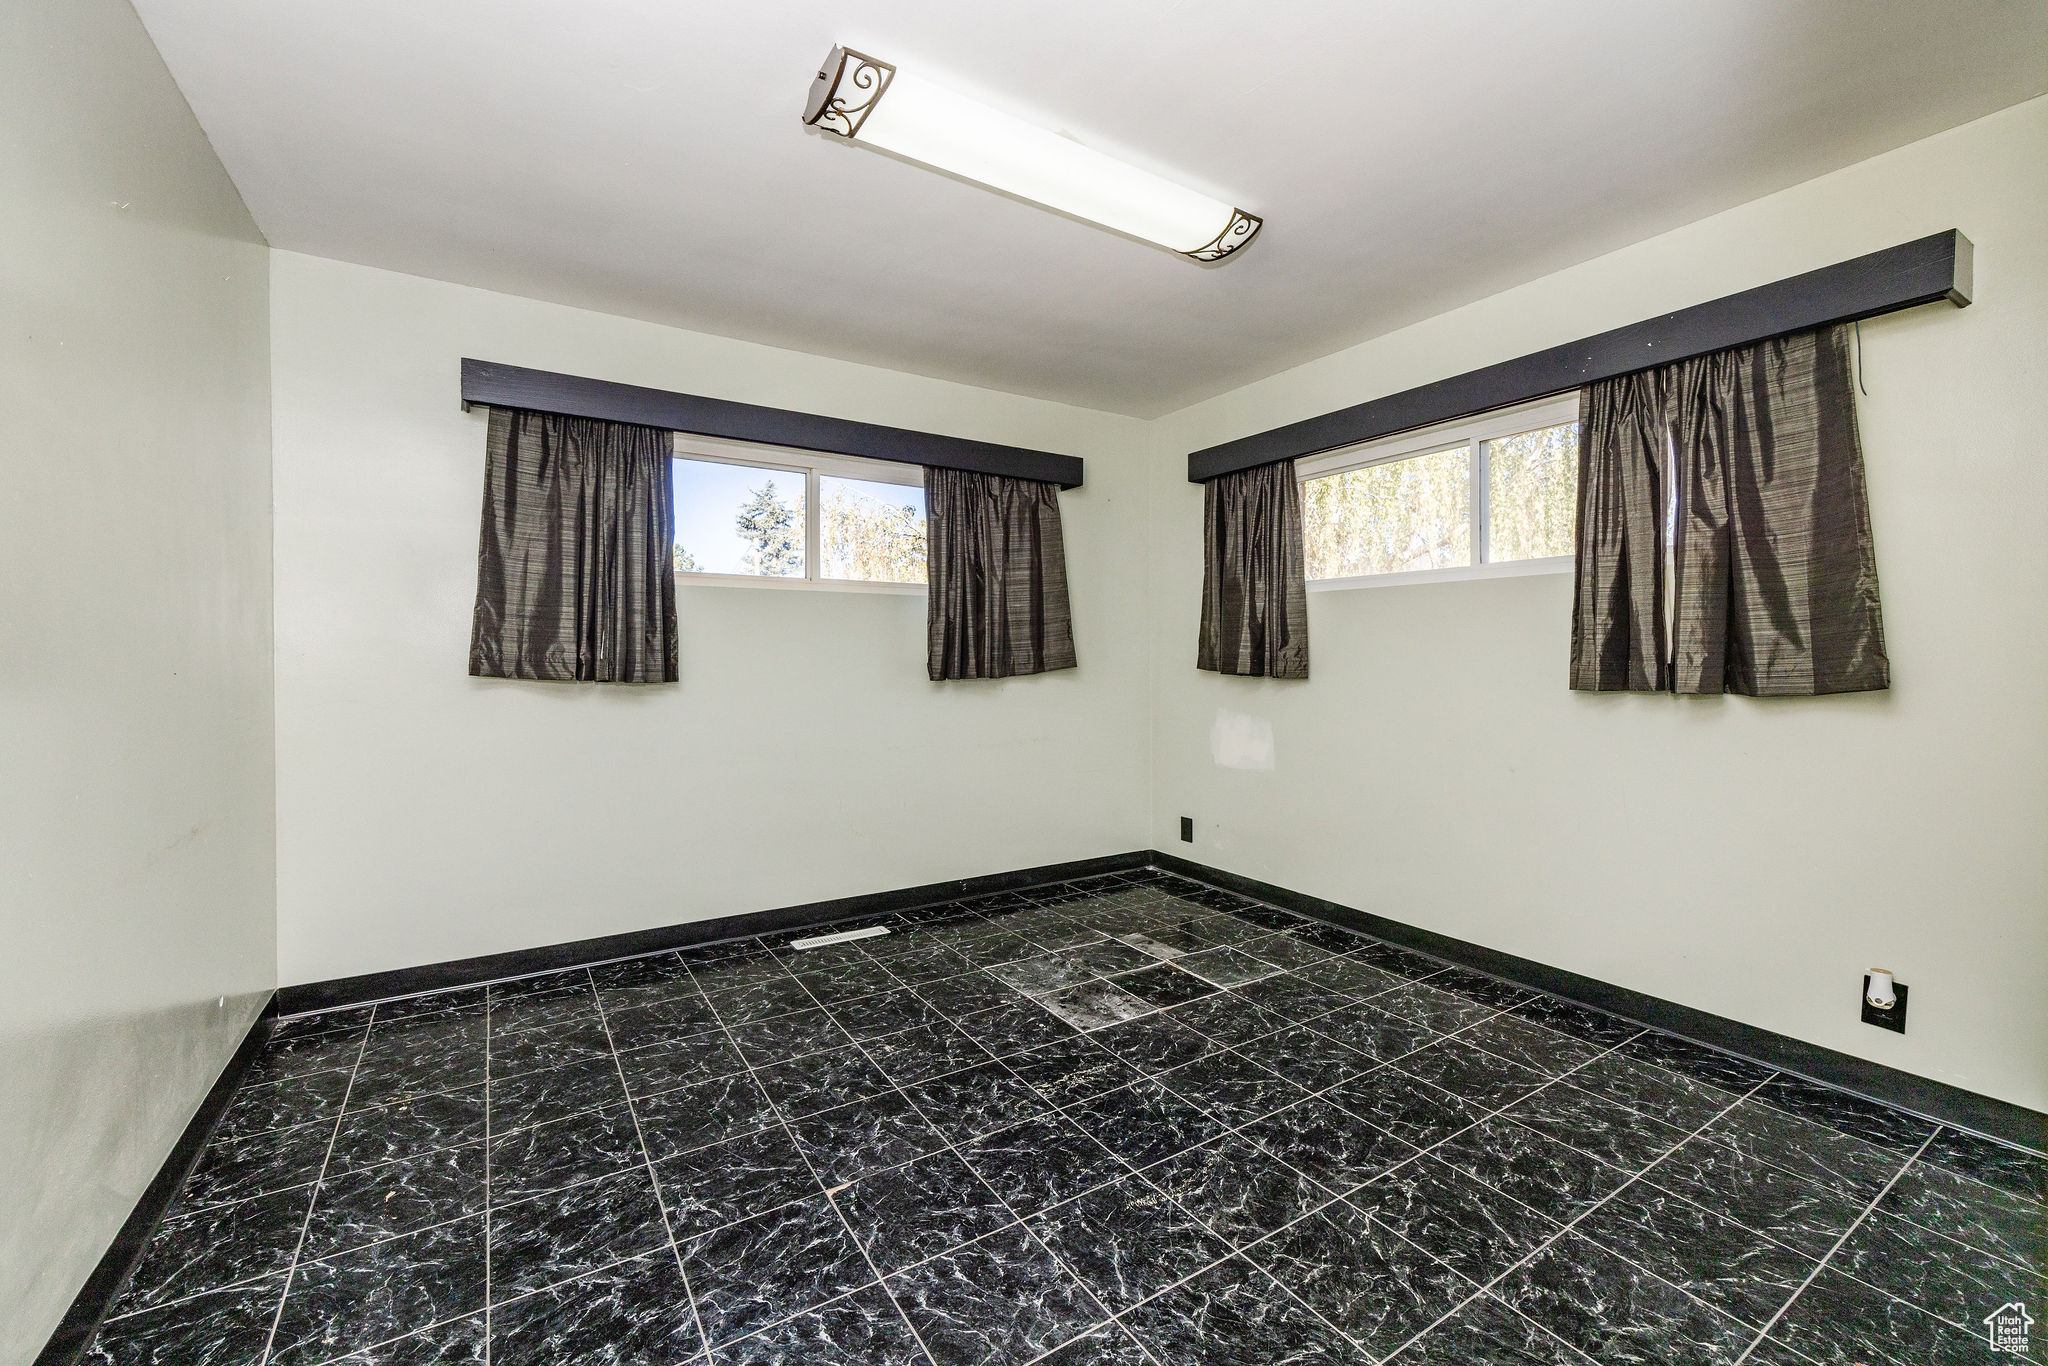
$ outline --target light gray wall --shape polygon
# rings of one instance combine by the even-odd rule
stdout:
[[[2040,628],[2048,589],[2048,370],[2048,100],[2037,100],[1187,409],[1156,424],[1153,841],[1209,863],[2023,1104],[2048,1109],[2048,854],[2048,635]],[[1553,575],[1310,593],[1312,679],[1303,685],[1222,679],[1191,668],[1199,605],[1201,490],[1185,482],[1185,452],[1952,227],[1977,243],[1977,302],[1965,311],[1937,305],[1864,323],[1861,416],[1894,688],[1886,694],[1795,700],[1576,695],[1566,689],[1571,578]],[[1278,764],[1270,773],[1217,768],[1209,733],[1219,707],[1271,720]],[[1904,1037],[1858,1023],[1861,971],[1886,965],[1913,989]],[[1197,819],[1195,846],[1173,844],[1180,814]]]
[[[0,698],[0,1193],[0,1363],[30,1361],[161,1162],[275,982],[266,248],[126,0],[11,0],[0,8],[0,427]]]
[[[279,960],[284,983],[319,980],[1128,850],[1142,844],[1147,780],[1143,423],[1129,419],[280,251],[271,258],[277,509]],[[1085,487],[1062,495],[1080,668],[1034,678],[937,686],[925,679],[924,596],[762,586],[681,589],[681,685],[637,689],[539,685],[466,676],[487,419],[459,408],[459,359],[467,356],[1066,452],[1089,460]]]

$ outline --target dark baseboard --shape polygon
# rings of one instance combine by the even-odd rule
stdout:
[[[1998,1141],[2041,1152],[2048,1137],[2048,1115],[2033,1110],[1619,986],[1153,850],[1146,857],[1154,865],[1215,886],[1266,901],[1305,916],[1356,930],[1452,964],[1570,1000],[1664,1032]]]
[[[280,988],[277,995],[280,1014],[295,1015],[667,951],[736,938],[816,927],[840,921],[903,911],[930,904],[1144,867],[1154,855],[1140,851],[691,922],[453,961]]]
[[[32,1366],[71,1366],[80,1359],[97,1328],[132,1273],[156,1227],[192,1169],[250,1067],[266,1046],[279,1011],[273,994],[210,1089],[183,1132],[80,1291]]]

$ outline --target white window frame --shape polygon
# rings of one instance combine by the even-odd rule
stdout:
[[[673,457],[805,475],[805,573],[801,576],[753,575],[674,570],[679,586],[739,586],[774,589],[924,595],[927,584],[821,578],[821,520],[819,482],[822,475],[924,489],[923,466],[707,437],[675,432]]]
[[[1578,397],[1576,391],[1297,460],[1296,473],[1299,483],[1419,456],[1466,448],[1468,459],[1470,534],[1474,564],[1425,570],[1398,570],[1306,581],[1306,588],[1313,592],[1571,572],[1576,559],[1571,555],[1496,562],[1489,560],[1487,495],[1490,483],[1486,442],[1578,420]]]

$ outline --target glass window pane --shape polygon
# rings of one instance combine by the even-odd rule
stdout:
[[[802,473],[678,457],[672,461],[675,514],[674,562],[679,571],[788,577],[803,577],[806,541],[805,500],[806,476]]]
[[[1488,441],[1488,560],[1498,562],[1574,554],[1578,424],[1573,422]]]
[[[924,489],[915,486],[820,475],[820,577],[875,582],[922,583],[926,581],[926,530]]]
[[[1459,447],[1305,481],[1303,488],[1305,538],[1307,543],[1308,579],[1320,579],[1469,565],[1471,561],[1470,462],[1467,448]]]

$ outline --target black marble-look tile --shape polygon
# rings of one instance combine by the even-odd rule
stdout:
[[[1498,1015],[1466,1028],[1458,1036],[1460,1041],[1552,1076],[1559,1075],[1591,1060],[1606,1050],[1606,1045],[1587,1043],[1513,1016]]]
[[[970,1034],[965,1027],[944,1024],[936,1026],[921,1026],[867,1041],[863,1046],[868,1056],[896,1083],[906,1085],[990,1061],[990,1052],[978,1039],[1000,1042],[1000,1035]],[[1037,1013],[1034,1007],[1024,1007]]]
[[[1578,1213],[1628,1180],[1628,1174],[1595,1158],[1503,1118],[1491,1118],[1448,1139],[1433,1152],[1443,1160],[1526,1205],[1561,1218]]]
[[[789,976],[780,957],[757,945],[754,951],[724,956],[709,962],[699,962],[692,959],[689,950],[682,955],[699,988],[709,997],[728,993],[764,982],[784,980]]]
[[[1330,1037],[1304,1026],[1295,1026],[1276,1034],[1247,1042],[1236,1051],[1304,1089],[1319,1092],[1378,1068],[1380,1062]]]
[[[1902,1159],[1920,1149],[1938,1127],[1934,1123],[1883,1104],[1782,1073],[1757,1090],[1751,1101],[1826,1127],[1862,1143],[1896,1153]]]
[[[1973,1178],[2017,1196],[2048,1203],[2048,1157],[1944,1126],[1939,1130],[1923,1152],[1921,1160]]]
[[[484,1218],[472,1217],[364,1246],[323,1260],[299,1261],[277,1323],[270,1360],[278,1366],[307,1366],[483,1309],[486,1293]]]
[[[1122,975],[1114,979],[1115,986],[1155,1007],[1163,1009],[1186,1004],[1214,994],[1218,988],[1169,964],[1162,964],[1143,970]]]
[[[1904,1168],[1912,1154],[1872,1145],[1823,1125],[1759,1104],[1752,1096],[1709,1123],[1700,1136],[1787,1169],[1810,1180],[1871,1199]]]
[[[1301,1099],[1303,1090],[1238,1052],[1224,1051],[1213,1053],[1161,1075],[1158,1080],[1177,1095],[1198,1105],[1224,1124],[1235,1128]]]
[[[1702,1126],[1739,1101],[1739,1093],[1730,1092],[1654,1064],[1634,1059],[1623,1049],[1603,1055],[1571,1074],[1570,1083],[1690,1132]]]
[[[1155,1005],[1106,980],[1092,979],[1082,984],[1048,993],[1037,998],[1044,1008],[1076,1030],[1085,1032],[1097,1030],[1127,1020],[1135,1019],[1156,1009]]]
[[[485,1137],[486,1088],[480,1085],[458,1091],[437,1093],[366,1109],[349,1109],[335,1133],[328,1168],[330,1173],[425,1155],[436,1150],[478,1142]]]
[[[1072,1121],[1128,1163],[1139,1167],[1209,1140],[1229,1126],[1153,1080],[1146,1080],[1076,1105],[1066,1112]]]
[[[892,1083],[859,1047],[849,1047],[831,1052],[814,1054],[759,1069],[755,1075],[771,1102],[789,1119],[857,1100],[862,1100],[892,1089]]]
[[[648,1156],[660,1163],[689,1152],[776,1124],[779,1117],[758,1084],[746,1073],[682,1087],[633,1102]]]
[[[1324,1098],[1341,1109],[1417,1147],[1428,1147],[1483,1118],[1485,1111],[1454,1095],[1389,1066],[1384,1067],[1336,1087]]]
[[[711,1006],[726,1025],[733,1028],[803,1011],[818,1009],[820,1003],[797,977],[784,975],[756,981],[725,990],[714,990],[707,994]]]
[[[872,1039],[920,1026],[944,1026],[947,1016],[909,988],[899,988],[832,1004],[829,1009],[834,1018],[849,1035],[858,1040]]]
[[[1313,923],[1291,913],[1247,898],[1239,897],[1227,904],[1227,914],[1234,919],[1270,931],[1295,929]]]
[[[1293,969],[1296,975],[1322,988],[1359,1000],[1370,999],[1407,985],[1410,979],[1351,956],[1329,958]]]
[[[1561,1081],[1531,1094],[1504,1111],[1506,1117],[1624,1170],[1635,1173],[1686,1140],[1688,1133],[1657,1121],[1626,1106]]]
[[[1623,1045],[1620,1051],[1626,1056],[1659,1065],[1715,1087],[1740,1095],[1778,1075],[1768,1067],[1666,1034],[1650,1031]]]
[[[1499,1010],[1526,1003],[1534,999],[1556,999],[1539,997],[1530,990],[1480,972],[1460,967],[1451,967],[1430,976],[1428,984],[1436,990],[1455,994],[1465,999]]]
[[[488,1334],[485,1314],[477,1313],[432,1326],[360,1351],[338,1360],[334,1366],[485,1366]]]
[[[1290,1027],[1293,1022],[1286,1017],[1262,1010],[1246,1001],[1236,992],[1230,990],[1175,1009],[1169,1014],[1172,1020],[1195,1030],[1220,1045],[1236,1046]]]
[[[1097,974],[1061,953],[1042,953],[1034,956],[994,966],[989,969],[991,975],[1015,991],[1031,994],[1042,994],[1081,984]]]
[[[939,1366],[971,1363],[1028,1361],[1102,1322],[1108,1316],[1088,1292],[1020,1227],[1012,1227],[948,1252],[892,1277],[889,1284],[896,1300]]]
[[[537,991],[500,1000],[493,998],[490,1011],[490,1028],[494,1052],[511,1035],[537,1029],[556,1029],[586,1027],[597,1022],[599,1015],[596,993],[586,984],[544,992]]]
[[[1140,1343],[1118,1324],[1113,1321],[1096,1326],[1063,1346],[1039,1358],[1033,1366],[1156,1366]]]
[[[490,1190],[495,1202],[551,1191],[644,1163],[645,1157],[631,1111],[624,1103],[503,1134],[494,1131],[489,1144]]]
[[[863,1288],[719,1349],[711,1357],[712,1366],[932,1366],[888,1294],[879,1285]]]
[[[1078,1035],[1007,1057],[1003,1064],[1054,1107],[1063,1107],[1119,1087],[1134,1079],[1135,1073],[1127,1062],[1100,1044],[1103,1037],[1114,1030],[1087,1036]],[[1165,1017],[1150,1017],[1116,1029],[1138,1028]]]
[[[1422,979],[1446,970],[1447,965],[1409,949],[1383,941],[1367,939],[1348,952],[1347,956],[1366,962],[1411,980]]]
[[[494,1081],[489,1086],[490,1126],[495,1133],[559,1119],[625,1100],[619,1064],[606,1056]]]
[[[285,1290],[285,1277],[281,1274],[225,1290],[204,1292],[156,1309],[106,1321],[93,1337],[81,1360],[92,1366],[257,1366],[262,1361],[277,1308]]]
[[[1154,1014],[1101,1029],[1088,1036],[1093,1043],[1108,1051],[1128,1067],[1149,1076],[1169,1071],[1215,1051],[1219,1046],[1214,1040],[1182,1023],[1178,1012]]]
[[[1716,1213],[1638,1181],[1590,1212],[1576,1227],[1577,1232],[1638,1266],[1755,1328],[1762,1328],[1801,1286],[1813,1268],[1814,1260],[1765,1238]]]
[[[1548,1083],[1549,1078],[1540,1072],[1493,1055],[1463,1042],[1461,1037],[1444,1039],[1400,1058],[1396,1065],[1401,1071],[1459,1096],[1475,1108],[1486,1110],[1504,1109]]]
[[[721,1023],[710,1005],[690,987],[690,996],[617,1007],[606,1006],[604,1021],[615,1048],[622,1052],[699,1035],[719,1029]]]
[[[348,1071],[354,1069],[366,1035],[367,1019],[350,1027],[315,1033],[273,1034],[262,1052],[252,1063],[244,1079],[244,1087],[269,1084],[331,1071]]]
[[[903,984],[873,959],[826,969],[796,972],[795,977],[818,1003],[830,1007],[901,989]]]
[[[1347,1197],[1349,1203],[1477,1284],[1487,1283],[1553,1236],[1560,1228],[1552,1219],[1505,1196],[1432,1156],[1424,1155],[1394,1167]]]
[[[1254,957],[1236,948],[1219,946],[1183,956],[1177,960],[1177,965],[1184,970],[1220,987],[1236,987],[1275,975],[1281,970],[1279,966]]]
[[[1142,950],[1115,940],[1104,939],[1063,950],[1062,957],[1098,976],[1115,976],[1157,966],[1154,956]]]
[[[1037,999],[1013,995],[1009,1001],[992,1009],[957,1019],[957,1027],[967,1032],[987,1051],[1003,1058],[1047,1043],[1072,1038],[1076,1031],[1068,1021],[1052,1013]]]
[[[2031,1269],[1963,1246],[1906,1221],[1881,1217],[1863,1219],[1828,1261],[1829,1269],[1849,1276],[1951,1323],[1975,1327],[1990,1310],[2014,1300],[2034,1304],[2048,1280],[2048,1263]]]
[[[1128,1169],[1109,1151],[1069,1121],[1059,1116],[1044,1116],[982,1138],[962,1148],[962,1156],[1017,1214],[1028,1215],[1122,1176]]]
[[[209,1143],[178,1195],[180,1209],[224,1204],[257,1195],[309,1184],[319,1176],[335,1133],[334,1124],[319,1123],[261,1134],[235,1143]]]
[[[1276,1230],[1332,1199],[1329,1191],[1240,1135],[1228,1134],[1205,1145],[1174,1156],[1144,1170],[1142,1177],[1175,1199],[1207,1227],[1234,1246],[1243,1246]]]
[[[911,938],[899,949],[889,950],[878,955],[894,978],[912,988],[936,981],[957,977],[975,971],[975,965],[961,955],[939,944],[930,944]]]
[[[1414,1153],[1414,1146],[1365,1122],[1323,1099],[1309,1099],[1244,1127],[1244,1135],[1275,1156],[1335,1194],[1341,1194],[1377,1176]]]
[[[1030,1221],[1030,1228],[1106,1307],[1115,1312],[1126,1307],[1226,1256],[1231,1249],[1153,1185],[1130,1176],[1046,1211]]]
[[[1989,1351],[1985,1328],[1975,1315],[1968,1326],[1951,1325],[1830,1269],[1824,1269],[1787,1309],[1772,1329],[1770,1338],[1811,1360],[1831,1366],[1923,1366],[1933,1363],[1973,1363],[2005,1360]],[[1996,1302],[1984,1306],[1983,1314],[2000,1307]]]
[[[1362,1003],[1342,1007],[1309,1021],[1308,1027],[1376,1060],[1392,1061],[1427,1046],[1441,1036],[1412,1019],[1381,1010],[1373,1003]]]
[[[673,1252],[663,1250],[494,1308],[490,1317],[490,1360],[497,1366],[663,1366],[697,1361],[702,1341],[688,1291]]]
[[[609,1060],[612,1052],[611,1037],[603,1021],[593,1012],[588,1018],[493,1036],[490,1053],[490,1074],[493,1080],[598,1059]]]
[[[650,1174],[641,1166],[533,1198],[493,1204],[490,1220],[491,1299],[499,1303],[637,1255],[671,1245]]]
[[[824,1009],[814,1008],[797,1012],[730,1026],[728,1031],[750,1066],[760,1067],[784,1060],[846,1047],[852,1040]]]
[[[365,1030],[372,1019],[373,1007],[360,1006],[281,1017],[273,1024],[271,1043],[277,1043],[290,1038]],[[413,1002],[386,1003],[385,1010],[397,1005],[409,1005]],[[419,1002],[434,998],[413,998]]]
[[[817,1179],[788,1131],[778,1124],[657,1163],[655,1172],[675,1238],[680,1241],[818,1192]]]
[[[1378,996],[1373,1001],[1373,1007],[1415,1021],[1439,1033],[1450,1033],[1496,1014],[1499,1008],[1494,1005],[1473,1000],[1461,994],[1437,989],[1433,979],[1429,982],[1412,982]]]
[[[427,1017],[450,1017],[460,1014],[485,1014],[488,1009],[489,989],[486,985],[448,989],[379,1003],[374,1008],[374,1020],[379,1023]]]
[[[1509,1013],[1583,1042],[1609,1048],[1622,1044],[1644,1032],[1642,1027],[1621,1018],[1552,996],[1537,994],[1507,1006]]]
[[[1023,1080],[1003,1063],[989,1062],[912,1084],[904,1088],[904,1093],[948,1143],[962,1144],[1043,1114],[1048,1104]]]
[[[1212,947],[1216,942],[1190,927],[1158,926],[1145,930],[1131,931],[1117,936],[1121,941],[1155,958],[1168,961]]]
[[[316,1258],[481,1211],[485,1200],[485,1147],[479,1143],[464,1147],[440,1149],[418,1157],[339,1173],[331,1170],[320,1185],[306,1229],[303,1256]]]
[[[466,1012],[452,1017],[430,1016],[373,1027],[350,1086],[349,1106],[379,1105],[410,1096],[466,1087],[485,1080],[489,1047],[483,1014]]]
[[[1204,1366],[1336,1366],[1366,1359],[1341,1334],[1241,1257],[1234,1257],[1128,1311],[1119,1321],[1151,1351],[1155,1360],[1170,1363],[1200,1363]]]
[[[1389,1366],[1470,1366],[1480,1362],[1488,1366],[1595,1366],[1592,1360],[1492,1296],[1482,1294],[1393,1357]]]
[[[1318,986],[1292,973],[1283,973],[1256,981],[1235,989],[1235,995],[1259,1008],[1297,1022],[1310,1022],[1336,1009],[1353,1004],[1348,996]]]
[[[854,1180],[864,1175],[920,1157],[942,1146],[943,1140],[901,1093],[891,1092],[873,1098],[809,1115],[792,1123],[798,1145],[823,1180],[830,1186]]]
[[[669,989],[680,989],[687,993],[696,993],[695,985],[687,966],[676,952],[668,951],[640,957],[624,959],[590,967],[589,976],[601,999],[608,1003],[613,998],[646,1000],[659,998]],[[635,992],[644,993],[636,997],[628,995]]]
[[[1820,1186],[1722,1145],[1695,1137],[1643,1175],[1645,1181],[1718,1212],[1775,1241],[1816,1258],[1825,1255],[1862,1212],[1864,1201]]]
[[[2032,1268],[2038,1274],[2048,1274],[2048,1207],[1941,1167],[1915,1161],[1875,1207],[1885,1217],[1902,1217],[1980,1251]]]
[[[688,1084],[705,1082],[743,1072],[748,1065],[722,1030],[682,1037],[619,1052],[616,1057],[617,1070],[623,1073],[626,1086],[635,1098],[656,1094]]]
[[[307,1186],[253,1197],[228,1205],[173,1211],[157,1228],[111,1313],[128,1314],[205,1291],[266,1277],[288,1270],[299,1245],[313,1191]]]
[[[914,989],[917,995],[952,1018],[956,1019],[988,1010],[1014,1002],[1018,996],[1016,992],[987,973],[976,970],[956,976],[919,982]]]
[[[904,1164],[871,1174],[836,1192],[833,1197],[876,1268],[885,1275],[961,1245],[1015,1221],[996,1193],[953,1153],[942,1150]]]
[[[1356,1207],[1339,1202],[1308,1216],[1248,1250],[1244,1254],[1375,1358],[1388,1354],[1466,1299],[1477,1287]]]
[[[1570,1232],[1530,1262],[1509,1275],[1494,1291],[1507,1303],[1601,1363],[1735,1363],[1756,1332],[1630,1262]]]
[[[715,1345],[743,1337],[872,1282],[874,1273],[830,1200],[819,1194],[697,1237],[684,1246],[683,1265],[707,1340]]]

